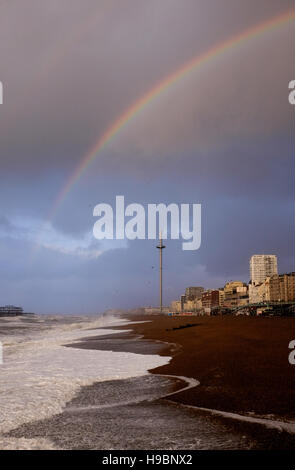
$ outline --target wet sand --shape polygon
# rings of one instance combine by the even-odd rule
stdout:
[[[7,433],[6,438],[44,439],[58,449],[264,449],[295,449],[295,434],[285,433],[256,424],[231,420],[187,407],[191,405],[246,414],[252,412],[274,418],[293,418],[294,411],[295,370],[288,363],[288,345],[294,331],[295,321],[291,319],[219,318],[179,318],[131,316],[129,320],[142,322],[117,327],[118,334],[84,338],[66,346],[81,349],[94,349],[173,356],[170,363],[152,370],[152,375],[122,380],[99,382],[82,388],[74,399],[68,402],[63,412],[50,418],[25,424]],[[199,386],[166,396],[184,387],[183,381],[166,378],[158,375],[167,375],[193,377],[201,382]],[[132,331],[123,333],[123,329]]]
[[[64,345],[67,347],[71,347],[79,349],[93,349],[120,352],[128,352],[140,354],[160,354],[163,349],[163,344],[160,342],[149,340],[143,340],[140,335],[133,334],[129,332],[121,333],[116,334],[86,337],[77,342]]]
[[[127,327],[145,339],[161,341],[179,345],[175,352],[175,346],[164,345],[159,354],[174,356],[169,364],[150,371],[156,374],[182,375],[200,380],[199,386],[177,395],[172,399],[176,402],[202,407],[239,413],[254,413],[259,415],[295,420],[295,367],[288,363],[289,342],[295,338],[295,318],[261,317],[185,317],[179,318],[159,316],[128,316],[131,321],[147,319],[147,323],[132,324]],[[186,328],[182,327],[192,323],[196,325]]]

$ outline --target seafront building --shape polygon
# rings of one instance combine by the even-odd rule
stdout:
[[[202,307],[204,311],[205,314],[210,315],[212,311],[214,308],[219,306],[219,290],[206,290],[202,295]]]
[[[278,274],[268,277],[263,282],[254,284],[250,283],[249,286],[249,303],[251,304],[267,302],[295,302],[295,272],[290,272],[292,273],[287,273],[278,275]]]
[[[224,292],[224,288],[220,288],[219,290],[218,288],[219,294],[219,305],[222,307],[224,304],[225,293]]]
[[[246,305],[248,305],[249,300],[248,293],[248,286],[241,281],[232,281],[227,283],[224,288],[214,289],[202,290],[201,298],[196,297],[191,299],[189,295],[181,295],[180,300],[172,301],[170,307],[171,311],[176,313],[189,312],[206,315],[210,315],[220,309],[231,309]],[[191,292],[186,290],[187,293]]]
[[[181,313],[181,301],[177,300],[171,302],[170,307],[171,312],[177,313]]]
[[[224,288],[224,295],[223,306],[232,309],[238,307],[247,305],[249,303],[248,288],[247,284],[246,284],[241,281],[231,281],[226,284]]]
[[[200,286],[194,286],[192,287],[188,287],[185,289],[185,293],[186,301],[191,300],[199,299],[201,298],[204,291],[204,288]]]
[[[266,279],[265,283],[266,301],[275,302],[291,302],[295,301],[295,272],[285,274],[275,275]]]
[[[251,279],[248,285],[241,281],[231,281],[225,284],[224,288],[203,290],[205,289],[199,286],[186,288],[185,294],[181,295],[180,299],[172,302],[170,306],[170,311],[177,313],[193,313],[201,315],[212,315],[228,313],[253,315],[272,311],[276,314],[288,314],[295,311],[295,272],[280,274],[277,273],[277,259],[276,255],[252,255],[250,262],[250,273]]]
[[[278,274],[277,261],[277,255],[267,255],[261,254],[263,255],[253,255],[250,260],[250,281],[252,284],[259,283],[263,282],[268,277]]]
[[[249,283],[249,304],[255,304],[265,302],[268,300],[268,294],[266,284],[266,279],[264,282],[260,283]]]
[[[263,302],[268,301],[270,297],[268,284],[265,281],[273,276],[278,275],[277,260],[277,255],[253,255],[250,260],[250,272],[249,295],[249,303],[254,304]]]

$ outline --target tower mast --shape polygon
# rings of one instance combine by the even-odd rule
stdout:
[[[162,291],[163,284],[162,279],[162,270],[163,272],[162,266],[163,268],[162,259],[162,251],[165,247],[162,242],[162,232],[160,231],[159,241],[159,245],[156,247],[158,248],[160,252],[159,255],[160,255],[159,260],[159,279],[160,287],[159,285],[160,297],[160,313],[162,314],[163,309],[163,305],[162,298],[163,300]]]

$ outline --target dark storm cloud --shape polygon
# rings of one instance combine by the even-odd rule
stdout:
[[[169,89],[140,113],[108,145],[67,196],[45,230],[43,227],[58,193],[83,157],[116,118],[144,93],[191,58],[226,39],[294,6],[294,1],[260,0],[123,0],[53,0],[49,2],[37,0],[0,2],[0,79],[4,85],[4,104],[0,106],[0,234],[1,276],[0,303],[24,303],[27,309],[86,312],[101,308],[155,303],[157,298],[157,255],[153,242],[130,242],[127,247],[103,246],[91,238],[93,206],[100,202],[113,203],[116,195],[125,194],[127,203],[174,202],[203,203],[203,241],[199,252],[184,253],[178,242],[168,242],[165,269],[165,299],[170,300],[181,293],[188,283],[215,287],[232,278],[248,279],[248,258],[254,252],[272,251],[278,254],[280,270],[294,270],[295,256],[292,243],[295,234],[293,212],[295,163],[294,110],[288,103],[288,82],[294,78],[293,47],[295,36],[294,22],[248,42],[215,59]],[[31,257],[37,240],[41,246],[36,257]]]
[[[276,1],[239,2],[239,8],[235,0],[213,1],[154,1],[149,2],[129,0],[123,2],[107,1],[61,1],[43,2],[28,0],[3,4],[0,23],[0,42],[1,78],[5,85],[5,103],[0,116],[2,169],[9,168],[15,170],[36,172],[72,169],[112,121],[138,97],[163,77],[180,66],[196,54],[240,31],[291,6],[293,2],[286,1],[278,6]],[[191,105],[192,93],[204,120],[199,132],[208,131],[208,122],[215,126],[212,116],[214,109],[211,100],[215,100],[221,114],[228,106],[228,98],[234,102],[231,92],[241,101],[242,95],[237,96],[237,87],[245,89],[245,85],[234,75],[252,69],[253,49],[245,67],[233,60],[232,78],[221,68],[215,83],[211,76],[212,85],[208,84],[209,96],[200,103],[196,83],[190,83],[186,90],[170,94],[170,102],[178,101],[172,113],[164,112],[161,128],[164,146],[171,134],[166,128],[167,117],[177,115],[175,109],[179,109],[187,131],[193,122],[189,114],[198,112]],[[265,89],[270,88],[271,75],[287,74],[286,67],[278,67],[277,60],[290,57],[292,41],[287,44],[279,38],[276,52],[272,47],[272,60],[265,60],[266,64],[272,64],[271,73],[252,73],[252,82],[264,80]],[[179,144],[192,141],[192,131],[178,138]],[[201,85],[209,79],[206,75],[201,81]],[[249,101],[247,92],[242,103]],[[212,91],[222,88],[217,96]]]

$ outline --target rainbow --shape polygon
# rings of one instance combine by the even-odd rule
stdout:
[[[158,83],[151,89],[136,101],[124,112],[115,120],[90,150],[83,158],[63,187],[58,195],[50,212],[49,221],[53,218],[58,209],[72,188],[85,172],[91,164],[114,137],[152,101],[159,97],[163,91],[170,87],[193,71],[221,54],[226,52],[236,47],[247,40],[260,36],[264,33],[279,27],[295,20],[295,10],[293,7],[291,10],[260,23],[249,29],[214,46],[202,54],[195,57]]]

